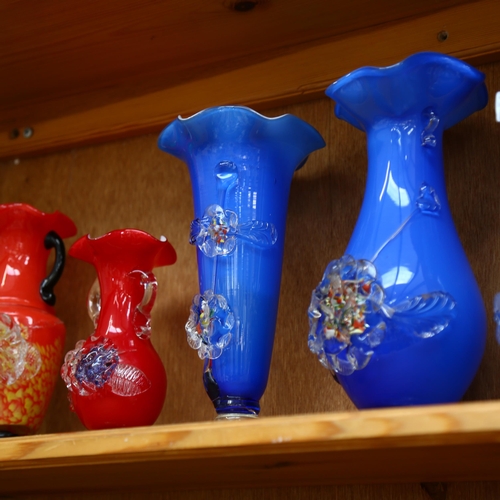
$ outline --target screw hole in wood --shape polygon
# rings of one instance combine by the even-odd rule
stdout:
[[[443,30],[444,31],[440,31],[437,35],[437,38],[439,42],[443,42],[447,40],[449,35],[448,36],[448,32]]]
[[[229,0],[223,3],[228,9],[233,10],[237,12],[248,12],[252,10],[257,6],[258,2],[257,0]]]

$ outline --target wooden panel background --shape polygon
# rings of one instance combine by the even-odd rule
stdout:
[[[181,4],[188,14],[176,3],[177,17],[169,18],[174,30],[161,28],[158,24],[173,1],[108,0],[104,9],[108,17],[102,18],[99,10],[100,2],[86,2],[82,10],[68,7],[68,1],[53,0],[42,21],[37,10],[25,6],[29,2],[39,5],[36,1],[6,2],[22,8],[2,10],[0,1],[0,66],[10,77],[0,80],[0,159],[38,154],[160,131],[165,123],[180,115],[189,115],[210,106],[243,102],[260,110],[319,98],[328,84],[358,67],[367,65],[388,66],[418,51],[444,52],[478,65],[500,60],[500,34],[497,20],[500,16],[500,4],[495,0],[475,0],[456,5],[456,0],[405,2],[383,0],[375,4],[369,0],[353,0],[347,5],[327,0],[243,1],[238,3],[260,4],[249,13],[231,12],[223,8],[219,0],[206,10],[211,1],[191,0]],[[139,5],[141,13],[135,27],[130,32],[130,21]],[[28,140],[22,136],[12,139],[27,126],[31,127],[33,133]],[[444,43],[437,37],[444,29],[448,35]],[[428,8],[433,10],[421,16],[414,15]],[[58,10],[57,3],[64,3],[65,9]],[[17,29],[23,15],[23,30]],[[10,28],[2,30],[2,22]]]
[[[155,135],[143,137],[41,157],[0,163],[0,202],[29,202],[44,211],[60,210],[73,218],[81,234],[100,235],[115,228],[138,227],[157,236],[166,235],[178,251],[178,262],[173,266],[156,270],[160,291],[153,313],[153,340],[166,366],[169,383],[166,404],[157,424],[210,420],[215,414],[201,383],[202,363],[186,343],[184,328],[192,295],[198,291],[195,252],[186,241],[193,212],[188,170],[182,163],[157,150]],[[356,220],[363,195],[366,172],[365,135],[333,116],[333,103],[327,98],[273,110],[269,116],[290,112],[311,123],[325,138],[328,147],[313,154],[304,168],[295,175],[291,191],[277,332],[269,385],[262,402],[262,416],[354,409],[347,397],[307,349],[307,309],[311,291],[317,284],[327,263],[343,253]],[[493,97],[500,84],[500,63],[481,67],[486,74],[492,103],[486,108],[445,133],[445,160],[449,199],[457,228],[482,290],[490,319],[487,349],[479,373],[465,396],[466,400],[500,399],[500,349],[495,341],[492,317],[492,297],[500,288],[500,125],[494,120]],[[420,484],[364,485],[238,491],[102,493],[92,496],[97,500],[116,498],[154,500],[180,498],[303,499],[426,499],[427,495]],[[56,311],[67,325],[66,351],[93,331],[86,312],[86,295],[96,275],[88,264],[69,258],[64,275],[56,290],[58,296]],[[41,432],[61,432],[83,429],[76,416],[69,411],[64,384],[60,380]],[[496,483],[459,483],[447,485],[447,500],[500,498],[500,485]],[[203,474],[203,470],[196,470],[193,475]],[[76,493],[74,499],[85,497]]]

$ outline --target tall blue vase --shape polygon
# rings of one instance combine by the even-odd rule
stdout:
[[[190,243],[197,245],[197,253],[200,293],[194,298],[186,328],[189,343],[204,361],[203,382],[220,418],[256,417],[260,410],[259,401],[265,391],[271,362],[279,297],[289,190],[294,172],[303,165],[311,152],[325,145],[319,133],[305,122],[291,115],[267,118],[247,108],[229,106],[208,109],[186,119],[177,119],[162,132],[159,139],[159,148],[185,161],[189,169],[194,203],[194,219],[191,225]]]
[[[335,115],[366,133],[368,148],[368,174],[365,194],[359,218],[344,256],[330,263],[320,283],[313,293],[309,313],[310,324],[309,347],[334,374],[356,406],[362,408],[454,402],[460,399],[470,384],[480,364],[486,341],[486,314],[480,292],[454,226],[446,194],[442,153],[443,131],[486,105],[487,97],[483,74],[458,59],[435,53],[418,53],[393,66],[385,68],[364,67],[351,73],[331,85],[325,93],[336,102]]]

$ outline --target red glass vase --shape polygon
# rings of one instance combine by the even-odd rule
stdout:
[[[142,231],[133,229],[114,230],[96,240],[86,236],[79,239],[69,250],[70,255],[92,264],[96,268],[98,279],[90,291],[88,305],[90,315],[94,321],[95,331],[87,340],[78,342],[74,350],[68,352],[61,370],[61,374],[68,388],[71,406],[87,429],[96,429],[149,425],[153,424],[161,412],[165,398],[167,382],[164,367],[150,340],[151,330],[150,324],[152,308],[156,297],[157,284],[152,268],[173,264],[176,260],[176,253],[171,244],[164,239],[159,240]]]
[[[76,234],[76,226],[68,217],[57,211],[48,215],[26,204],[15,203],[0,205],[0,408],[0,435],[20,435],[35,432],[41,424],[53,392],[62,358],[65,338],[65,325],[55,316],[53,306],[55,302],[53,288],[61,276],[65,260],[65,251],[62,239]],[[48,258],[52,248],[55,248],[56,255],[53,267],[48,277],[46,271]]]

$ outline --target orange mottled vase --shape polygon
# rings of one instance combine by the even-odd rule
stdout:
[[[42,421],[52,395],[62,360],[65,336],[65,325],[55,316],[53,307],[55,302],[53,288],[61,276],[65,260],[65,251],[62,239],[76,234],[76,226],[68,217],[59,212],[47,214],[25,204],[0,204],[0,436],[22,435],[36,432]],[[47,263],[51,249],[55,249],[54,265],[51,271],[47,273]]]

